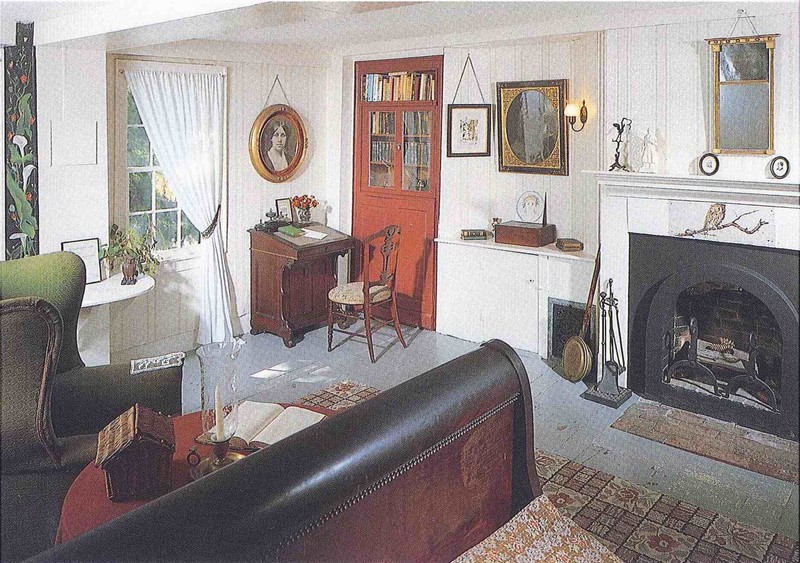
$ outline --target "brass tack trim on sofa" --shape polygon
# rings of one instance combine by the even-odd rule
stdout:
[[[375,483],[352,497],[291,536],[278,545],[276,552],[278,552],[315,529],[333,517],[336,516],[386,485],[418,464],[452,443],[471,431],[499,412],[519,399],[521,393],[517,393],[512,396],[427,449],[395,469]]]

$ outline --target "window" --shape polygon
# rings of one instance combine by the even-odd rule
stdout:
[[[127,94],[127,123],[126,127],[127,149],[127,159],[126,164],[128,193],[127,218],[128,226],[143,235],[152,225],[156,241],[156,250],[165,251],[190,247],[200,243],[200,233],[181,209],[176,197],[171,190],[155,155],[132,95],[128,89]]]

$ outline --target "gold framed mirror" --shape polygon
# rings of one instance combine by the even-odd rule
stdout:
[[[714,89],[714,141],[713,152],[719,154],[774,154],[774,54],[776,34],[706,39],[713,53]]]

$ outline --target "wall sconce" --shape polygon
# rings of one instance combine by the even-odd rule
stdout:
[[[584,127],[588,118],[588,111],[585,104],[585,100],[583,100],[582,105],[579,110],[576,104],[569,103],[564,112],[568,119],[568,122],[571,128],[575,132],[580,132]],[[575,128],[576,117],[579,116],[581,125],[580,128]]]

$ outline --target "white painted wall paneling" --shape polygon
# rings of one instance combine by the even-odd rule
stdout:
[[[631,136],[627,147],[634,171],[641,165],[641,141],[649,127],[657,133],[659,161],[656,172],[680,175],[696,173],[696,159],[713,146],[713,60],[705,38],[726,36],[731,30],[735,14],[726,17],[681,23],[609,30],[606,34],[605,65],[606,82],[604,159],[606,168],[613,160],[613,124],[624,116],[632,119]],[[787,156],[791,162],[800,162],[800,73],[797,68],[800,57],[800,38],[796,5],[785,4],[786,14],[767,15],[754,19],[759,33],[779,33],[775,53],[775,153]],[[720,155],[719,178],[763,180],[769,177],[767,168],[772,155]],[[786,181],[796,183],[800,177],[800,166],[793,166]],[[729,12],[719,11],[720,16]]]

